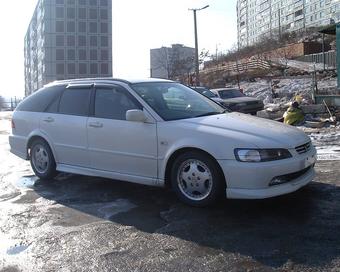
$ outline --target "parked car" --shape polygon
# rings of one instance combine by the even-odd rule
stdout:
[[[233,111],[236,111],[256,115],[257,111],[263,110],[264,106],[263,101],[253,97],[249,97],[243,94],[239,89],[233,88],[221,88],[217,89],[211,89],[211,93],[212,91],[218,98],[222,100],[222,104],[226,107]]]
[[[259,118],[235,112],[230,113],[216,103],[185,86],[171,81],[155,79],[139,81],[130,81],[115,79],[83,79],[59,81],[47,85],[21,102],[13,113],[12,130],[9,140],[12,153],[31,162],[32,169],[40,179],[53,179],[59,171],[101,177],[150,185],[171,187],[182,201],[195,206],[203,206],[211,204],[222,196],[230,198],[262,199],[292,192],[309,183],[313,178],[316,151],[307,135],[296,128],[273,121]]]
[[[203,95],[211,99],[219,104],[223,107],[225,107],[223,103],[223,99],[219,98],[216,93],[211,92],[208,88],[200,86],[190,86],[190,88],[191,88]]]

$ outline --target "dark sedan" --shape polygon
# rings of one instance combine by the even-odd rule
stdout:
[[[221,104],[233,111],[236,111],[244,113],[249,113],[255,115],[256,115],[257,111],[263,110],[264,106],[263,101],[253,97],[249,97],[243,94],[239,89],[233,88],[220,88],[218,89],[211,89],[211,92],[215,94],[217,98],[221,99],[222,100]]]

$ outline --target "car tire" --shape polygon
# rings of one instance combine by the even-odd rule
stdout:
[[[200,207],[212,205],[223,195],[225,196],[225,181],[220,169],[215,160],[209,156],[201,152],[195,151],[190,151],[179,155],[175,160],[171,169],[171,179],[172,187],[179,199],[192,206]]]
[[[55,160],[52,152],[48,144],[44,140],[40,139],[38,139],[33,142],[30,147],[30,160],[31,166],[36,176],[40,178],[41,179],[51,179],[55,177],[57,175],[56,166]]]

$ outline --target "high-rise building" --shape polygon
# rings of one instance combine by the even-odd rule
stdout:
[[[108,77],[112,76],[112,0],[39,0],[36,7],[25,37],[24,47],[25,65],[25,94],[28,95],[50,82],[56,80],[76,78],[97,77]]]
[[[186,75],[191,73],[194,69],[195,48],[187,47],[181,44],[174,44],[170,47],[163,47],[150,50],[150,71],[151,77],[169,79],[173,79],[177,76]]]
[[[237,0],[237,17],[238,39],[238,46],[241,47],[250,46],[260,41],[262,37],[278,36],[287,31],[300,31],[310,27],[316,27],[340,21],[340,2],[337,0]]]

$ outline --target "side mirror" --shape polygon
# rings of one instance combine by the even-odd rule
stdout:
[[[147,119],[147,117],[143,111],[138,109],[134,109],[132,110],[128,110],[126,113],[126,120],[128,121],[141,122],[145,122]]]

